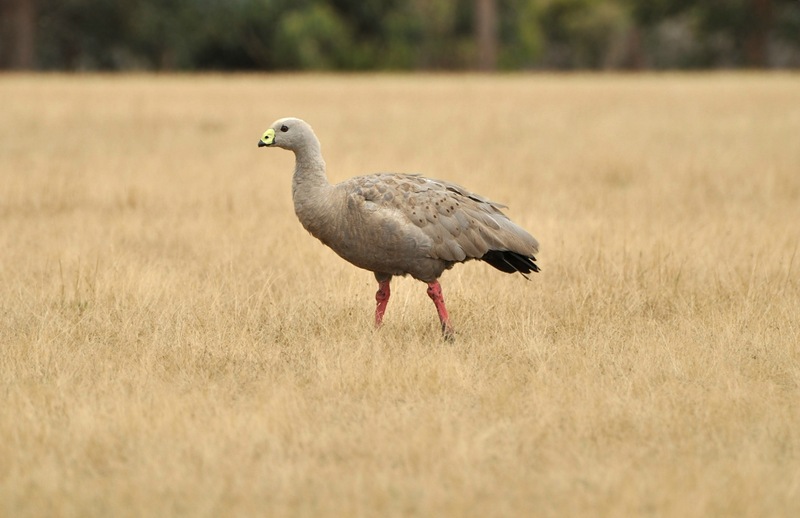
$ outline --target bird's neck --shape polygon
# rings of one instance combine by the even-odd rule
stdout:
[[[326,166],[322,156],[318,141],[314,140],[309,142],[302,148],[295,150],[295,169],[293,177],[293,194],[296,200],[298,195],[305,197],[313,196],[318,190],[323,190],[327,187],[331,187],[326,175]]]
[[[296,162],[292,185],[292,195],[296,214],[305,228],[317,237],[323,227],[331,206],[335,201],[333,196],[334,188],[329,182],[326,175],[326,167],[320,151],[318,142],[313,142],[303,148],[295,151]]]

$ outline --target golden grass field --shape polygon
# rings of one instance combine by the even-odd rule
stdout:
[[[323,76],[112,76],[2,75],[0,86],[0,515],[9,517],[242,516],[800,517],[800,75],[720,74],[715,75]],[[418,172],[459,183],[509,207],[508,214],[541,241],[541,272],[528,281],[476,262],[455,266],[441,281],[458,337],[453,344],[442,341],[435,311],[421,282],[397,279],[382,330],[372,330],[375,284],[373,276],[346,263],[305,232],[293,214],[290,191],[293,156],[287,151],[256,148],[259,137],[274,119],[289,115],[308,119],[321,139],[332,181],[376,171]]]

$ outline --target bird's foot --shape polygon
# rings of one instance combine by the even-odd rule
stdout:
[[[427,293],[434,303],[441,323],[443,336],[446,341],[452,342],[455,337],[455,332],[450,322],[449,315],[446,309],[441,287],[438,281],[428,283]]]
[[[455,330],[450,324],[449,322],[442,322],[442,336],[446,342],[453,343],[455,340],[456,335]]]

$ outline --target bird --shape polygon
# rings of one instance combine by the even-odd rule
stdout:
[[[342,258],[356,266],[372,272],[378,284],[376,295],[375,328],[381,327],[390,295],[390,282],[394,276],[409,276],[427,284],[427,293],[434,303],[444,337],[451,341],[456,335],[445,304],[439,277],[456,264],[478,259],[505,273],[519,273],[529,280],[528,274],[541,271],[535,260],[540,245],[532,235],[509,219],[501,210],[507,207],[472,192],[457,184],[416,174],[380,173],[357,176],[336,184],[329,183],[319,140],[310,125],[302,119],[289,117],[276,120],[260,137],[258,147],[276,147],[294,152],[295,164],[292,182],[292,198],[296,215],[305,229]]]

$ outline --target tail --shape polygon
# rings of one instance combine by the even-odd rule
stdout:
[[[491,250],[479,258],[499,270],[508,273],[520,272],[527,280],[529,272],[538,272],[541,270],[535,262],[536,257],[524,255],[513,251],[503,250]]]

